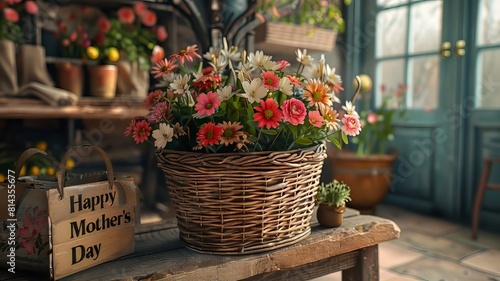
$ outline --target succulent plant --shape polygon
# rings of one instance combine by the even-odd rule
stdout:
[[[340,182],[336,180],[326,184],[325,183],[321,183],[318,189],[316,199],[318,203],[325,203],[330,206],[335,205],[337,208],[343,205],[347,202],[351,201],[350,194],[350,187],[346,184],[344,182]]]

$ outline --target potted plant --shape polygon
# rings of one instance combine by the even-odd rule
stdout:
[[[110,28],[106,35],[109,44],[117,47],[121,54],[121,58],[116,64],[118,68],[118,75],[117,94],[120,95],[146,97],[149,91],[149,72],[151,65],[156,63],[164,57],[156,54],[163,54],[163,48],[157,44],[166,40],[167,36],[166,30],[164,26],[157,26],[157,16],[155,12],[147,7],[144,2],[137,2],[132,6],[123,6],[110,19]]]
[[[208,65],[192,65],[201,58],[196,45],[188,46],[158,63],[151,72],[160,82],[158,88],[151,92],[145,100],[145,106],[150,110],[148,115],[132,119],[125,133],[137,143],[151,142],[157,149],[158,166],[162,169],[176,212],[182,242],[190,248],[200,252],[241,254],[262,251],[289,245],[307,236],[310,231],[310,220],[314,209],[315,199],[324,158],[326,141],[348,140],[346,135],[355,136],[359,133],[360,123],[354,115],[345,115],[342,122],[332,104],[340,102],[335,91],[340,89],[340,81],[333,68],[329,67],[323,58],[316,63],[306,50],[296,50],[296,58],[302,65],[293,69],[288,61],[276,60],[260,51],[249,53],[227,44],[224,39],[221,49],[212,48],[204,56]]]
[[[358,138],[352,140],[357,146],[356,151],[334,151],[330,157],[333,170],[333,177],[346,183],[351,187],[351,201],[348,206],[356,209],[365,214],[374,214],[375,206],[382,201],[389,190],[392,176],[392,167],[398,156],[396,152],[387,149],[387,143],[394,139],[394,127],[393,122],[395,118],[403,118],[405,112],[402,102],[406,87],[401,84],[395,89],[387,89],[382,84],[381,91],[381,103],[376,109],[371,109],[371,78],[367,75],[360,75],[361,89],[361,100],[364,107],[360,114],[362,132]],[[345,112],[349,114],[349,109],[344,107]]]
[[[317,219],[319,224],[326,227],[337,227],[341,225],[343,220],[343,214],[345,211],[347,201],[348,202],[351,200],[350,195],[350,188],[346,183],[335,180],[327,184],[323,183],[320,184],[316,198],[317,204],[319,204],[317,212]]]
[[[266,44],[271,47],[275,45],[287,46],[295,48],[307,48],[308,50],[327,51],[333,50],[338,32],[344,33],[345,27],[339,0],[310,0],[306,1],[288,0],[260,0],[257,2],[256,15],[264,24],[257,29],[256,36],[256,41],[261,44]]]

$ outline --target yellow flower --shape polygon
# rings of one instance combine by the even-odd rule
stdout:
[[[19,174],[20,178],[21,177],[26,175],[26,166],[22,166],[21,170]]]
[[[112,47],[107,50],[108,58],[110,61],[115,62],[119,60],[120,56],[119,52],[116,47]]]
[[[35,165],[36,166],[32,166],[30,170],[30,175],[36,176],[40,174],[40,169],[39,167]]]
[[[0,173],[0,182],[4,182],[6,178],[4,174]]]
[[[71,158],[69,159],[68,159],[65,165],[66,167],[66,169],[70,170],[74,168],[75,166],[75,161]]]
[[[51,176],[55,174],[55,169],[52,167],[48,167],[46,172],[47,174],[47,175]]]
[[[46,151],[48,146],[46,142],[44,141],[40,141],[36,143],[35,146],[37,148],[41,150]]]
[[[93,46],[88,46],[86,50],[87,55],[89,58],[94,60],[99,58],[100,54],[100,53],[99,49]]]

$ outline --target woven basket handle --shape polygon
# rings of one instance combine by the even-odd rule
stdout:
[[[57,160],[52,156],[48,154],[44,151],[36,148],[30,148],[26,150],[19,156],[19,157],[15,164],[15,172],[16,172],[15,176],[16,182],[20,174],[22,168],[28,159],[32,156],[36,154],[40,154],[43,155],[49,159],[52,163],[54,168],[57,169]]]
[[[64,196],[64,189],[66,182],[65,172],[66,168],[66,163],[76,149],[89,148],[93,151],[98,151],[104,160],[106,166],[108,183],[109,183],[109,188],[112,189],[114,185],[114,174],[111,162],[108,156],[103,149],[99,147],[91,145],[78,145],[80,146],[75,146],[69,149],[63,156],[59,164],[58,175],[58,189],[60,196],[61,200]]]

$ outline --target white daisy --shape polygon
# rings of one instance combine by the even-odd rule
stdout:
[[[241,59],[241,54],[242,53],[238,52],[238,47],[236,46],[231,46],[229,49],[228,46],[227,41],[225,37],[223,39],[223,47],[222,54],[227,58],[232,61],[240,61]]]
[[[175,93],[180,95],[185,93],[189,88],[189,82],[190,76],[187,74],[182,75],[178,74],[180,75],[176,75],[172,83],[170,83],[170,87],[175,91]]]
[[[164,148],[169,141],[171,143],[174,132],[173,128],[165,123],[160,123],[159,127],[160,128],[153,131],[152,135],[155,139],[154,145],[158,148]]]
[[[342,109],[346,111],[347,114],[357,116],[355,117],[359,118],[359,116],[355,109],[355,105],[350,102],[352,101],[346,101],[346,105],[341,107],[343,108]]]
[[[341,76],[336,74],[335,75],[336,69],[335,67],[331,68],[330,68],[328,64],[327,65],[325,69],[326,73],[326,77],[327,81],[328,81],[334,85],[342,83]]]
[[[304,65],[305,66],[312,66],[312,62],[314,59],[309,55],[307,55],[307,50],[305,49],[304,48],[303,53],[299,48],[296,52],[297,57],[297,61]]]
[[[254,78],[251,82],[245,81],[241,82],[244,90],[246,92],[240,95],[246,98],[247,98],[250,103],[258,102],[267,95],[267,90],[260,79],[258,78]]]
[[[272,56],[264,55],[263,51],[257,51],[254,53],[250,53],[248,57],[248,60],[250,64],[253,68],[258,68],[263,69],[266,67],[272,67],[272,63],[268,62],[272,60]]]
[[[284,77],[280,80],[279,84],[278,89],[279,87],[279,91],[288,96],[294,95],[293,94],[293,86],[290,81],[289,78],[285,77]]]
[[[232,87],[230,86],[225,86],[225,87],[221,89],[217,89],[217,92],[221,101],[227,101],[230,97],[234,95],[234,93],[232,91]]]
[[[209,63],[214,69],[215,72],[223,72],[224,68],[225,69],[229,62],[226,56],[222,55],[213,58]]]

